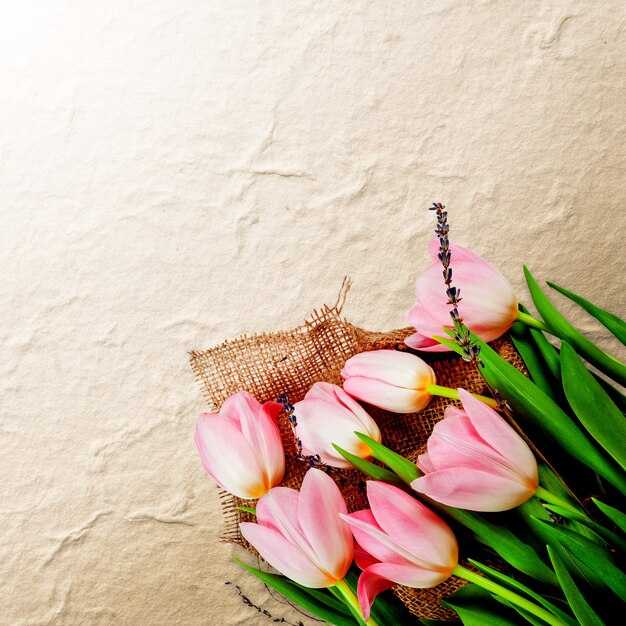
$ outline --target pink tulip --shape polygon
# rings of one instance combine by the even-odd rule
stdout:
[[[283,406],[271,401],[262,405],[250,394],[242,390],[226,400],[222,406],[219,414],[204,413],[197,419],[195,438],[196,443],[204,469],[222,488],[238,497],[246,499],[258,498],[282,480],[285,467],[285,458],[277,418]]]
[[[427,443],[427,453],[419,456],[417,465],[426,474],[411,483],[412,488],[443,504],[467,510],[493,512],[511,509],[528,500],[538,488],[538,470],[534,455],[526,444],[498,413],[473,397],[465,390],[459,389],[459,396],[463,404],[464,411],[452,406],[446,408],[444,419],[436,424]]]
[[[332,586],[343,580],[353,559],[354,543],[349,527],[339,516],[347,512],[346,504],[340,491],[332,479],[319,469],[310,469],[305,476],[300,491],[283,487],[273,488],[259,500],[256,509],[257,523],[240,523],[241,533],[270,565],[295,582],[310,588],[323,588]]]
[[[378,350],[359,353],[347,360],[340,374],[345,379],[344,390],[353,397],[378,407],[397,413],[411,413],[420,411],[428,405],[432,396],[428,391],[428,386],[436,384],[436,377],[431,367],[416,355],[394,350]]]
[[[446,580],[453,572],[458,562],[458,546],[455,536],[445,522],[430,510],[405,492],[393,486],[377,481],[367,481],[367,495],[371,509],[358,511],[349,515],[341,515],[348,523],[357,542],[357,564],[364,568],[358,583],[358,599],[365,621],[369,618],[370,610],[376,595],[396,584],[417,588],[431,588]]]
[[[317,382],[307,393],[304,400],[294,403],[294,414],[297,420],[297,435],[303,446],[302,450],[305,455],[319,455],[322,461],[328,465],[343,468],[353,467],[333,448],[332,443],[361,458],[371,457],[371,449],[355,435],[355,431],[363,433],[377,441],[381,442],[381,433],[375,422],[363,408],[339,386],[323,382]]]
[[[507,331],[516,319],[518,311],[517,301],[511,285],[498,270],[470,250],[457,245],[450,244],[451,264],[454,285],[460,289],[461,299],[457,308],[467,327],[485,341],[492,341]],[[449,303],[442,273],[442,266],[437,257],[439,250],[439,241],[435,238],[429,243],[429,252],[434,263],[416,279],[416,303],[407,315],[407,320],[418,331],[406,339],[406,344],[415,349],[429,351],[445,351],[449,349],[431,338],[443,335],[442,327],[453,328],[450,316],[451,307]]]

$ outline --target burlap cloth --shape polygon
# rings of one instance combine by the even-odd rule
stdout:
[[[218,346],[204,351],[190,353],[192,367],[212,412],[217,412],[225,399],[240,390],[247,390],[261,402],[276,400],[281,393],[287,393],[291,403],[302,399],[314,382],[323,381],[341,384],[340,370],[347,359],[358,352],[386,348],[407,350],[404,340],[414,329],[404,328],[384,333],[366,331],[351,324],[340,315],[347,290],[343,290],[334,306],[315,310],[304,324],[290,331],[257,334],[226,341]],[[434,424],[442,418],[444,410],[451,400],[437,397],[419,414],[398,415],[367,406],[379,426],[385,445],[412,460],[421,452]],[[393,591],[413,613],[422,618],[450,620],[457,616],[439,604],[439,599],[447,597],[465,583],[455,576],[435,588],[421,590],[398,586]],[[447,353],[419,354],[433,366],[438,384],[453,388],[462,387],[473,393],[488,393],[486,385],[475,367]],[[240,545],[255,552],[239,533],[239,521],[253,521],[253,516],[239,510],[236,506],[254,506],[254,502],[241,500],[223,491],[220,495],[225,524],[222,540]],[[330,473],[340,487],[350,511],[367,507],[364,476],[356,470],[334,470]],[[283,485],[298,488],[308,467],[307,463],[296,459],[296,445],[287,419],[283,412],[279,420],[287,461]],[[491,344],[503,357],[524,371],[524,365],[509,339],[502,338]]]

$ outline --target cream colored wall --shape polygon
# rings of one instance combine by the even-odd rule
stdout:
[[[292,327],[317,305],[333,301],[344,273],[355,283],[345,312],[355,322],[376,330],[403,326],[416,272],[426,265],[425,246],[434,225],[427,205],[438,198],[449,205],[453,240],[469,245],[499,265],[526,300],[520,263],[619,312],[623,310],[626,18],[623,1],[504,2],[235,2],[113,1],[107,2],[1,2],[0,33],[1,409],[0,623],[10,625],[139,624],[143,625],[268,624],[269,620],[244,606],[224,580],[238,581],[246,594],[278,616],[294,616],[228,561],[235,550],[217,543],[221,522],[215,487],[200,469],[192,437],[195,415],[205,408],[187,362],[187,350],[206,348],[238,333]],[[607,336],[580,314],[580,325],[610,346]]]

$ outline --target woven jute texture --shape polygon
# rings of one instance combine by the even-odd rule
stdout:
[[[354,326],[341,316],[342,302],[315,311],[303,325],[289,331],[258,334],[227,341],[214,348],[190,354],[192,367],[212,412],[217,412],[225,399],[240,390],[248,391],[261,402],[276,400],[281,393],[287,393],[291,403],[300,400],[315,382],[322,381],[341,384],[340,370],[348,358],[362,351],[390,348],[407,351],[404,340],[414,329],[404,328],[384,333],[367,331]],[[452,400],[434,397],[429,406],[418,414],[398,415],[367,406],[380,428],[385,445],[414,461],[422,451],[435,423],[443,417],[444,409]],[[452,620],[456,615],[440,605],[439,600],[447,597],[465,583],[454,577],[433,589],[420,590],[397,586],[393,591],[413,613],[422,618]],[[435,356],[425,353],[419,353],[434,368],[438,384],[453,388],[461,387],[473,393],[489,393],[476,367],[444,353]],[[254,502],[241,500],[225,492],[219,492],[226,526],[221,540],[238,544],[253,552],[253,548],[244,540],[239,531],[239,521],[254,521],[249,514],[238,510],[236,506],[254,506]],[[279,419],[287,460],[283,486],[299,488],[309,465],[297,459],[295,442],[287,417],[283,414]],[[331,474],[341,489],[350,511],[367,508],[364,476],[356,470],[333,470]],[[523,371],[523,364],[513,346],[505,337],[491,344],[502,356]]]

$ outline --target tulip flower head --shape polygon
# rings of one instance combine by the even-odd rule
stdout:
[[[472,511],[492,512],[508,510],[521,504],[533,496],[538,486],[538,471],[535,457],[527,445],[515,431],[498,413],[475,398],[465,390],[459,389],[459,396],[463,404],[464,411],[452,406],[446,408],[444,419],[436,424],[427,443],[427,453],[419,456],[417,466],[426,474],[410,483],[413,489],[443,504]]]
[[[499,271],[476,254],[461,246],[450,244],[451,262],[455,282],[460,288],[461,296],[457,308],[467,327],[484,341],[492,341],[507,331],[517,318],[518,304],[512,287]],[[452,328],[449,302],[442,276],[442,268],[438,259],[439,241],[435,238],[429,243],[429,252],[433,261],[431,266],[418,276],[416,283],[416,303],[407,315],[407,320],[418,331],[405,340],[406,344],[415,349],[429,351],[449,351],[447,347],[435,341],[432,336],[442,336],[442,327]]]
[[[409,353],[386,349],[358,353],[346,361],[341,373],[344,380],[343,389],[353,397],[383,409],[397,413],[411,413],[420,411],[428,405],[432,396],[427,390],[428,386],[436,384],[436,377],[431,367],[417,356]]]
[[[364,620],[368,619],[376,595],[396,584],[417,588],[432,588],[451,576],[458,562],[458,546],[455,536],[445,522],[429,509],[402,490],[383,482],[367,481],[367,496],[371,508],[342,516],[350,526],[357,543],[356,555],[357,563],[363,570],[358,583],[358,598]]]
[[[340,386],[318,381],[307,393],[303,400],[295,403],[294,412],[297,419],[297,435],[302,445],[303,453],[311,456],[318,455],[325,464],[341,468],[352,468],[351,464],[347,461],[333,448],[332,443],[336,444],[348,452],[362,458],[371,457],[371,449],[355,435],[355,431],[363,433],[377,441],[381,442],[381,434],[379,428],[367,412],[349,395]]]
[[[251,394],[241,391],[226,400],[218,414],[204,413],[197,420],[195,436],[196,443],[204,469],[222,488],[238,497],[246,499],[258,498],[280,483],[284,474],[285,459],[281,436],[277,423],[277,418],[283,406],[272,401],[261,405]]]
[[[312,467],[305,476],[300,492],[286,487],[276,487],[260,498],[256,508],[257,523],[244,522],[240,524],[241,533],[270,565],[295,582],[310,588],[323,588],[330,587],[343,580],[352,562],[354,551],[354,541],[348,525],[339,517],[347,512],[345,501],[339,489],[330,476]]]

